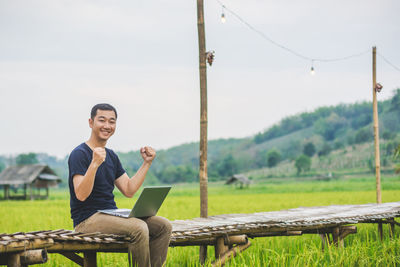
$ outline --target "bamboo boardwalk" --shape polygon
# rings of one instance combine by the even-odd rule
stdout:
[[[381,227],[382,223],[390,224],[391,233],[394,233],[394,225],[400,225],[394,218],[400,217],[400,202],[391,202],[393,203],[354,205],[338,205],[315,207],[303,207],[287,210],[246,214],[231,214],[211,216],[207,218],[197,218],[189,220],[178,220],[172,221],[173,229],[170,246],[188,246],[211,245],[215,247],[217,257],[227,258],[250,246],[249,238],[271,236],[289,236],[307,234],[320,234],[324,243],[329,242],[339,245],[343,245],[343,239],[349,234],[353,234],[357,232],[355,224],[362,223],[378,223]],[[82,266],[96,266],[96,252],[127,252],[127,246],[131,240],[125,236],[96,233],[84,234],[62,229],[58,230],[37,231],[25,233],[21,232],[10,234],[0,234],[0,264],[7,264],[11,266],[18,266],[41,263],[47,259],[47,253],[59,253],[63,255]],[[84,258],[77,255],[78,252],[84,252]]]

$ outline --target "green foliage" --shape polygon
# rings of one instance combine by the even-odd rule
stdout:
[[[272,167],[274,167],[280,162],[281,158],[281,154],[276,150],[269,150],[267,154],[267,166],[271,168]]]
[[[351,121],[351,125],[353,129],[358,129],[367,125],[372,122],[372,118],[371,114],[360,114],[360,115],[356,117]]]
[[[6,166],[4,162],[0,160],[0,173],[4,170]]]
[[[337,139],[334,143],[334,149],[340,149],[344,147],[344,146],[343,142],[342,142],[338,140]]]
[[[382,138],[385,140],[391,140],[395,138],[396,137],[396,133],[395,132],[391,132],[387,130],[385,130],[382,135]]]
[[[234,159],[232,155],[227,155],[222,161],[217,164],[217,171],[219,175],[223,177],[227,177],[231,176],[236,173],[238,172],[237,163],[235,159]]]
[[[354,143],[358,144],[363,143],[369,141],[373,139],[373,136],[371,130],[366,128],[362,128],[357,131],[355,136]]]
[[[371,173],[375,173],[375,162],[374,157],[373,159],[372,157],[368,159],[368,167]]]
[[[394,152],[394,157],[397,161],[400,157],[400,145],[398,145]],[[400,173],[400,164],[397,164],[395,167],[395,171],[396,173]]]
[[[306,155],[303,154],[298,157],[295,162],[295,166],[297,170],[297,174],[300,174],[301,172],[305,172],[310,170],[311,164],[311,158]]]
[[[268,151],[258,151],[255,159],[256,167],[268,167],[270,168],[275,166],[280,162],[282,157],[279,151],[275,149],[272,149]]]
[[[337,115],[336,113],[332,112],[329,117],[325,118],[320,118],[314,125],[315,132],[323,136],[325,140],[330,141],[330,140],[334,140],[338,131],[344,127],[347,126],[346,119]]]
[[[400,112],[400,88],[399,88],[394,91],[394,95],[391,100],[390,103],[390,111]]]
[[[388,155],[393,155],[395,152],[396,147],[397,149],[398,144],[394,141],[390,141],[386,143],[385,148],[385,154]]]
[[[332,150],[331,146],[327,143],[324,143],[322,148],[321,149],[318,153],[318,155],[319,157],[328,155]]]
[[[29,153],[27,154],[19,154],[16,158],[16,163],[17,165],[28,164],[35,164],[39,162],[35,153]]]
[[[159,179],[162,183],[171,184],[185,182],[193,182],[195,181],[197,177],[197,173],[191,166],[187,165],[183,165],[175,166],[171,165],[161,170],[163,171],[159,173]],[[154,178],[153,179],[154,182],[157,182]]]
[[[316,150],[316,149],[315,145],[311,142],[309,142],[305,144],[303,149],[303,153],[308,156],[311,157],[315,154]]]

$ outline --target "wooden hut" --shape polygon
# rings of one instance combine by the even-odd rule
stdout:
[[[0,184],[4,190],[4,199],[44,199],[48,198],[49,192],[49,187],[58,185],[62,180],[57,176],[53,170],[46,165],[36,164],[31,165],[23,165],[11,166],[5,169],[0,175]],[[44,189],[45,193],[41,195],[41,189]],[[20,194],[21,188],[23,192]]]
[[[249,178],[244,175],[240,174],[235,174],[228,179],[225,184],[235,184],[235,185],[240,187],[241,188],[245,187],[243,186],[249,187],[250,183],[250,182]]]

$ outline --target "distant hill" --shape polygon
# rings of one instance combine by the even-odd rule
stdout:
[[[281,164],[294,165],[294,160],[303,153],[305,144],[312,143],[315,147],[316,156],[322,160],[333,157],[328,155],[333,151],[350,151],[363,147],[362,144],[373,144],[372,113],[372,102],[363,102],[351,104],[343,104],[327,107],[321,107],[312,112],[306,112],[284,118],[277,124],[270,127],[254,136],[240,139],[221,139],[208,141],[208,171],[210,180],[218,180],[239,172],[247,172],[251,170],[264,169],[268,164],[268,152],[272,150],[279,152]],[[196,181],[199,156],[199,143],[190,143],[159,151],[156,162],[152,168],[152,173],[159,181],[168,183]],[[386,140],[382,144],[383,155],[392,156],[385,152],[392,151],[398,142],[398,133],[400,129],[400,89],[396,89],[392,98],[378,103],[380,126],[380,138]],[[130,166],[132,171],[137,169],[141,161],[137,152],[118,153],[126,166]],[[367,172],[369,167],[364,157],[361,163],[353,165],[358,167],[362,166]],[[336,155],[340,152],[335,152],[331,155]],[[312,164],[316,164],[314,159]]]
[[[251,137],[210,140],[208,144],[208,172],[210,180],[221,180],[235,173],[247,173],[257,178],[275,176],[296,175],[293,161],[305,152],[305,145],[311,146],[311,169],[307,172],[312,175],[326,171],[336,171],[353,169],[367,171],[373,168],[371,160],[373,140],[372,117],[372,102],[362,102],[351,104],[340,104],[335,106],[321,107],[311,112],[306,112],[284,118],[278,123]],[[199,158],[199,142],[193,142],[158,151],[157,157],[146,179],[146,184],[190,182],[197,181]],[[382,155],[382,160],[389,169],[392,163],[391,153],[396,145],[400,142],[398,134],[400,130],[400,89],[396,89],[392,98],[378,102],[380,134]],[[131,176],[138,169],[142,161],[138,150],[119,154],[122,164]],[[66,159],[60,160],[46,154],[38,154],[38,161],[52,166],[61,177],[67,177],[67,171]],[[0,157],[0,169],[15,162],[14,158]],[[345,158],[353,165],[342,163]]]

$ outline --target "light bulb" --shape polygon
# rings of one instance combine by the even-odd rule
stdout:
[[[311,73],[310,71],[311,75],[315,75],[315,71],[313,65],[311,68]]]
[[[226,22],[226,18],[224,13],[222,13],[221,16],[221,22],[224,23]]]

